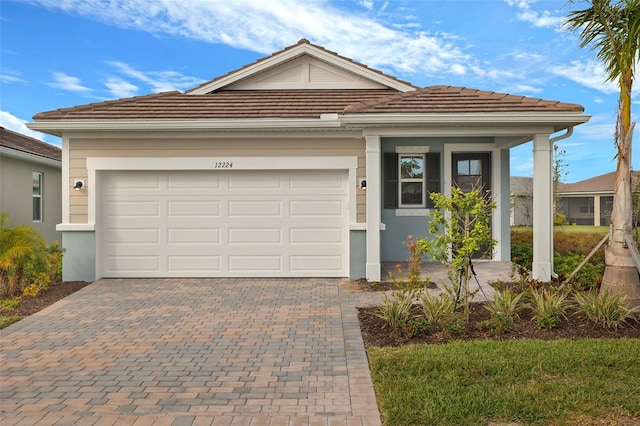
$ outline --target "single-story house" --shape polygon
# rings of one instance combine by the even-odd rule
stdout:
[[[570,224],[597,226],[609,226],[611,213],[613,206],[613,197],[616,173],[615,171],[573,183],[564,184],[560,184],[558,188],[558,193],[557,210],[565,215]],[[631,176],[632,191],[636,187],[640,181],[640,172],[632,171]],[[637,216],[636,211],[633,216]]]
[[[20,225],[30,225],[41,233],[47,242],[51,244],[61,239],[61,232],[56,230],[56,226],[62,221],[62,189],[61,184],[62,150],[58,147],[46,143],[31,137],[0,127],[0,211],[9,214],[11,226]]]
[[[510,176],[510,193],[511,195],[510,226],[531,226],[532,222],[533,206],[533,177]]]
[[[382,263],[407,259],[403,242],[409,234],[416,237],[427,234],[425,215],[431,210],[430,191],[450,192],[453,185],[467,187],[481,182],[499,204],[492,217],[492,233],[497,242],[491,260],[509,260],[509,149],[532,140],[534,148],[534,223],[535,229],[533,276],[548,279],[552,272],[552,146],[555,140],[570,136],[573,127],[589,120],[580,105],[450,86],[418,87],[304,40],[183,93],[176,91],[103,102],[39,113],[28,127],[62,137],[63,150],[63,215],[64,279],[92,280],[102,277],[346,277],[380,280]]]

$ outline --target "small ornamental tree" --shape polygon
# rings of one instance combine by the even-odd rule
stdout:
[[[452,289],[456,299],[456,306],[464,302],[465,317],[468,317],[469,305],[471,298],[469,283],[472,273],[471,258],[480,252],[483,257],[489,255],[497,242],[491,236],[490,224],[492,210],[496,209],[496,203],[490,200],[490,194],[487,190],[483,195],[477,188],[469,192],[465,192],[454,186],[450,196],[432,192],[431,197],[434,203],[435,211],[429,215],[429,232],[434,238],[420,238],[419,243],[420,250],[446,266],[453,285]]]

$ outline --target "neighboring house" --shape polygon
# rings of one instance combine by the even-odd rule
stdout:
[[[610,217],[613,204],[613,197],[616,171],[605,174],[570,184],[560,184],[558,190],[558,203],[557,210],[565,215],[569,223],[579,225],[610,226]],[[640,172],[632,172],[632,189],[636,187],[640,178]]]
[[[510,226],[528,226],[532,225],[533,213],[533,178],[528,177],[510,176],[511,207],[510,218]]]
[[[50,244],[60,240],[61,233],[56,230],[56,225],[62,222],[62,211],[61,164],[62,152],[60,148],[16,132],[0,127],[0,212],[8,213],[10,217],[10,222],[12,226],[21,224],[30,225],[37,229]]]
[[[101,277],[341,277],[381,279],[381,262],[407,260],[404,242],[409,234],[418,237],[427,234],[426,214],[432,209],[429,192],[450,193],[453,184],[468,188],[479,183],[490,190],[498,205],[492,217],[492,234],[498,242],[492,260],[509,260],[509,149],[532,140],[534,145],[534,201],[533,224],[539,231],[534,238],[534,278],[550,278],[552,271],[551,165],[553,141],[567,137],[573,127],[589,120],[579,105],[449,86],[420,88],[331,52],[305,40],[183,93],[177,91],[103,102],[39,113],[28,127],[63,137],[63,220],[58,229],[64,233],[64,279],[92,280]],[[77,182],[84,184],[80,190],[73,189]]]

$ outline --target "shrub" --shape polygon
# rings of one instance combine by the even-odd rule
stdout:
[[[383,297],[382,303],[378,308],[376,315],[394,328],[403,328],[408,323],[415,296],[413,291],[395,291],[390,294],[385,294]]]
[[[562,213],[556,212],[553,217],[553,224],[556,225],[565,225],[569,224],[566,215]]]
[[[39,294],[40,290],[40,289],[36,284],[32,284],[23,288],[22,295],[25,297],[35,297]]]
[[[410,338],[426,336],[431,334],[431,327],[429,322],[426,318],[421,316],[418,316],[409,320],[405,326],[405,334]]]
[[[485,304],[485,308],[489,311],[496,330],[501,332],[512,330],[515,324],[515,318],[522,308],[521,300],[523,296],[523,293],[515,293],[508,289],[495,292],[493,300],[489,301]]]
[[[427,291],[423,291],[418,298],[423,314],[427,321],[432,324],[443,324],[450,320],[454,314],[456,307],[456,300],[449,294],[443,292],[438,295],[435,295]]]
[[[588,290],[596,287],[604,273],[604,262],[594,263],[592,259],[585,264],[576,274],[571,281],[572,287],[578,290]],[[554,256],[554,268],[557,273],[562,276],[568,277],[584,259],[585,255],[573,253],[566,253],[561,255],[557,252]]]
[[[566,317],[566,311],[572,304],[567,300],[567,294],[545,289],[541,290],[535,290],[531,292],[531,301],[528,306],[534,311],[534,319],[538,327],[549,329],[555,328],[561,319]]]
[[[0,300],[0,311],[1,311],[8,310],[6,311],[12,310],[19,306],[20,302],[20,297],[17,297],[9,299],[4,299]]]
[[[613,294],[608,291],[597,293],[593,291],[589,292],[575,293],[575,299],[578,306],[578,312],[583,314],[596,325],[600,325],[606,328],[617,328],[628,322],[628,320],[634,319],[640,311],[640,307],[630,308],[626,306],[626,296],[621,294]]]
[[[511,245],[511,257],[513,262],[526,270],[530,271],[532,269],[533,253],[533,249],[531,244],[525,243],[517,243]]]

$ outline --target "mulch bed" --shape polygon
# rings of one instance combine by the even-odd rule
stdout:
[[[25,317],[33,314],[43,309],[56,302],[88,285],[90,283],[79,281],[75,281],[61,282],[60,280],[49,285],[47,289],[41,292],[35,297],[21,297],[19,306],[11,310],[3,310],[0,314],[6,316],[16,316]]]
[[[415,337],[410,337],[404,332],[390,326],[384,321],[376,316],[377,307],[358,308],[358,316],[365,347],[374,347],[397,346],[415,343],[441,344],[456,340],[466,340],[489,339],[495,340],[534,339],[550,340],[555,339],[608,338],[640,338],[640,324],[634,323],[615,329],[606,329],[599,326],[595,326],[585,318],[570,311],[567,314],[567,320],[562,321],[558,327],[550,330],[538,328],[531,318],[531,313],[524,311],[515,321],[515,328],[511,331],[503,333],[478,330],[477,323],[490,318],[489,312],[484,308],[483,303],[472,303],[470,312],[469,321],[462,332],[456,333],[437,327],[431,330],[431,334],[425,334]]]
[[[505,333],[494,332],[478,329],[477,324],[490,318],[490,314],[484,307],[484,303],[472,303],[468,322],[465,326],[463,331],[453,332],[435,326],[429,334],[410,337],[406,331],[393,328],[377,316],[377,307],[370,307],[358,308],[358,316],[364,342],[366,348],[373,347],[398,346],[416,343],[441,344],[456,340],[467,340],[490,339],[494,340],[535,339],[547,340],[560,339],[603,338],[640,338],[640,323],[634,322],[615,329],[607,329],[595,325],[583,316],[578,314],[571,310],[567,311],[567,319],[562,321],[557,327],[551,330],[538,328],[532,318],[532,313],[526,310],[521,313],[519,317],[515,319],[515,326],[513,330]],[[370,283],[365,280],[357,280],[349,283],[349,290],[356,292],[378,292],[398,289],[393,282]],[[431,283],[428,288],[435,288],[436,284]],[[420,311],[416,309],[414,315],[419,315]]]

